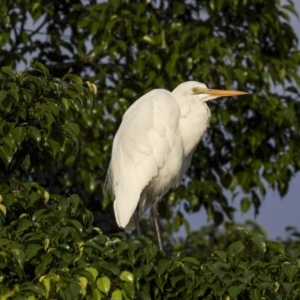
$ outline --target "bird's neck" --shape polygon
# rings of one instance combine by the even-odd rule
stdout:
[[[184,150],[186,156],[193,152],[203,136],[209,124],[211,114],[209,109],[206,103],[201,101],[193,101],[181,108],[180,113],[181,111],[180,125],[179,123],[182,138],[183,142]]]

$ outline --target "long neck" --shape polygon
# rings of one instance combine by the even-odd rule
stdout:
[[[181,133],[185,155],[186,156],[190,155],[193,152],[203,136],[209,124],[211,114],[209,109],[206,103],[202,101],[192,99],[195,101],[191,101],[185,105],[180,108],[181,116],[179,126]]]

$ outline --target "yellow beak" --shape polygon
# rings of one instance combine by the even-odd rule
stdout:
[[[219,96],[217,97],[226,96],[226,97],[233,96],[237,96],[247,94],[246,92],[233,90],[222,90],[212,89],[208,89],[208,91],[206,93],[213,96]]]

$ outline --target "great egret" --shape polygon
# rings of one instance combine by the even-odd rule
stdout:
[[[158,215],[157,204],[159,197],[163,196],[170,188],[174,188],[178,186],[184,174],[190,165],[193,153],[208,126],[211,114],[206,102],[219,97],[236,96],[246,94],[245,92],[230,90],[216,90],[207,88],[205,84],[193,81],[188,81],[177,86],[172,92],[162,89],[155,89],[147,93],[130,106],[123,116],[122,122],[114,138],[112,150],[112,156],[108,171],[107,182],[115,197],[114,204],[114,212],[118,226],[132,231],[136,226],[138,235],[140,235],[139,218],[153,202],[153,217],[160,250],[162,245],[158,222]]]

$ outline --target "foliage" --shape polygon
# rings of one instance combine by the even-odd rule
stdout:
[[[35,69],[43,74],[40,77],[34,76],[27,72],[19,72],[15,74],[11,71],[9,67],[1,67],[2,74],[1,78],[3,83],[1,93],[1,144],[0,148],[1,164],[1,169],[18,176],[40,170],[48,169],[54,161],[51,160],[60,160],[62,153],[69,142],[78,143],[76,137],[79,132],[79,128],[77,124],[71,121],[76,117],[83,106],[83,102],[87,99],[93,101],[94,95],[89,89],[84,87],[81,78],[73,74],[67,74],[61,79],[49,79],[49,72],[43,65],[38,62],[32,62]],[[91,83],[87,82],[88,87],[95,87]],[[68,83],[70,80],[75,82]]]
[[[131,299],[298,299],[300,294],[299,251],[299,232],[293,232],[295,238],[280,242],[268,241],[262,230],[254,224],[246,224],[242,230],[229,221],[222,232],[214,226],[191,233],[182,212],[169,209],[186,198],[185,210],[189,212],[204,208],[217,225],[222,223],[225,216],[232,220],[233,213],[226,190],[241,199],[241,209],[245,212],[253,205],[257,212],[268,185],[283,195],[287,192],[291,178],[300,169],[299,134],[300,103],[299,98],[300,79],[298,74],[300,58],[296,36],[289,22],[289,13],[295,13],[293,3],[283,6],[277,1],[196,0],[192,1],[131,1],[121,0],[105,2],[91,1],[13,1],[2,0],[0,15],[0,86],[0,299]],[[195,79],[214,87],[233,87],[250,92],[244,99],[217,101],[211,105],[213,118],[205,140],[199,148],[184,184],[167,195],[160,205],[160,214],[163,218],[166,253],[161,253],[148,238],[134,240],[117,231],[110,198],[103,196],[103,187],[113,136],[124,112],[133,101],[149,90],[158,87],[174,88],[179,82]],[[184,223],[189,234],[186,239],[176,239],[171,236]],[[153,231],[148,221],[143,221],[143,231],[153,240]]]
[[[176,195],[168,199],[164,208],[179,203],[183,197],[188,201],[186,211],[197,211],[203,206],[210,217],[220,224],[225,216],[233,218],[233,211],[224,192],[225,188],[234,193],[242,191],[244,199],[242,206],[246,210],[253,206],[258,211],[267,186],[273,187],[283,196],[287,191],[290,179],[300,169],[299,142],[299,118],[300,112],[299,91],[300,79],[298,74],[300,57],[295,33],[289,23],[289,13],[296,13],[293,4],[281,5],[280,1],[236,1],[232,0],[178,1],[116,1],[99,3],[92,1],[87,4],[77,0],[71,2],[45,2],[17,1],[15,5],[10,1],[3,1],[0,22],[2,31],[0,40],[2,49],[0,61],[14,67],[32,54],[48,66],[53,76],[61,78],[72,68],[74,73],[79,74],[99,87],[97,103],[92,111],[83,110],[78,121],[81,131],[80,142],[81,146],[76,156],[66,157],[58,168],[52,168],[56,192],[65,192],[66,187],[79,194],[87,201],[101,207],[98,220],[109,218],[100,224],[108,232],[114,225],[109,220],[110,201],[101,197],[111,146],[111,138],[115,134],[123,113],[133,101],[150,89],[164,87],[171,89],[183,81],[194,79],[204,82],[213,87],[228,88],[235,87],[249,92],[249,96],[234,100],[220,100],[211,104],[212,122],[203,144],[199,147],[188,175],[190,180],[188,186],[176,190]],[[48,175],[40,173],[35,179],[41,183]],[[161,208],[160,216],[167,217],[170,210]],[[273,85],[280,86],[284,93],[273,89]]]
[[[300,238],[297,248],[286,249],[283,244],[276,242],[268,242],[255,231],[248,232],[246,228],[227,227],[226,232],[227,243],[216,247],[218,238],[222,242],[222,237],[207,234],[209,230],[198,235],[199,240],[213,242],[217,249],[212,249],[209,243],[204,243],[199,247],[193,249],[195,253],[202,251],[209,254],[203,259],[199,260],[191,256],[187,256],[185,251],[177,252],[169,258],[164,254],[147,238],[141,238],[137,240],[127,239],[124,233],[113,234],[109,236],[104,235],[99,228],[93,226],[93,216],[76,194],[66,197],[47,193],[44,188],[35,183],[26,183],[14,182],[10,188],[16,188],[20,191],[15,196],[15,201],[11,201],[11,197],[2,198],[1,211],[0,256],[1,299],[131,299],[135,297],[142,299],[262,299],[293,299],[300,294],[300,279],[299,262]],[[229,242],[228,237],[234,239],[238,236],[237,240]],[[188,237],[187,244],[192,243]]]

